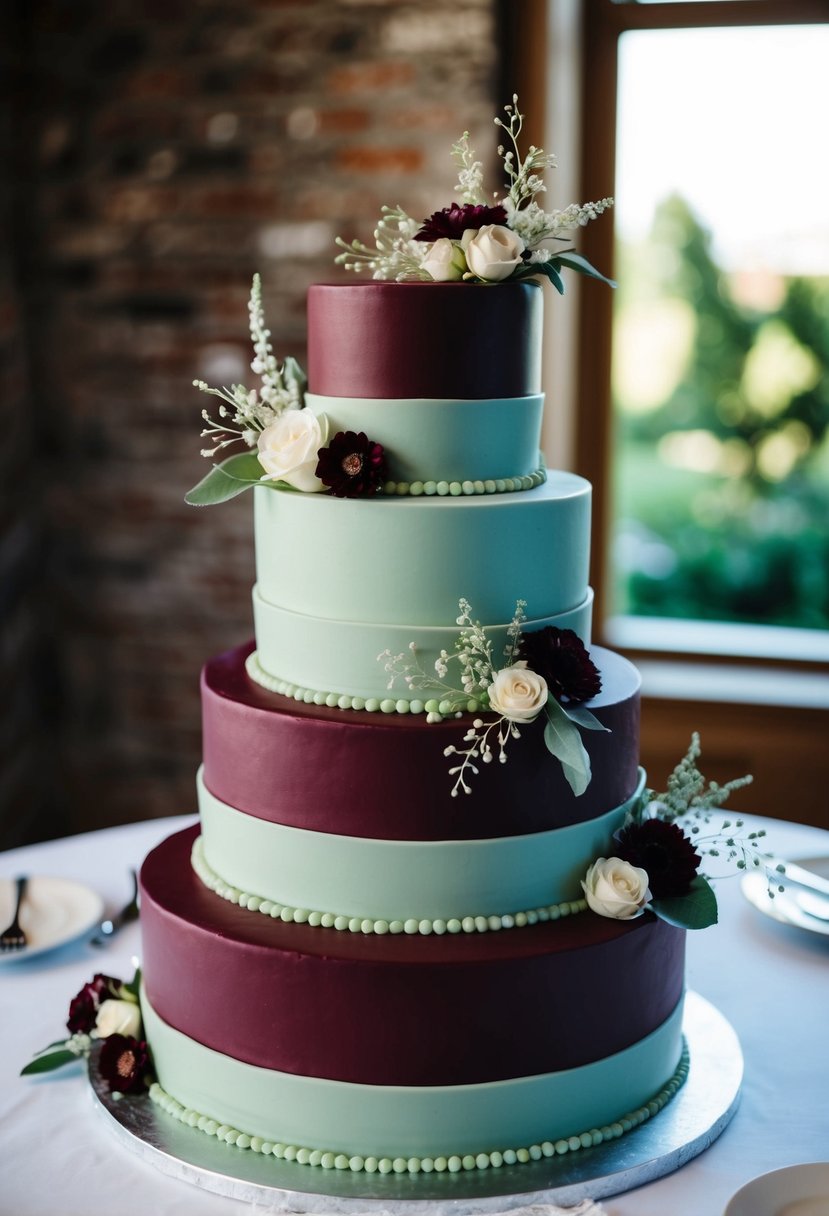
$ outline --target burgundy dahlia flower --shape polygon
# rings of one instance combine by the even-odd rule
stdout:
[[[601,676],[581,640],[573,630],[548,626],[539,630],[522,633],[519,652],[519,656],[527,661],[530,668],[544,678],[553,697],[560,702],[578,703],[590,700],[601,691]]]
[[[98,1062],[99,1071],[109,1088],[110,1092],[118,1092],[126,1094],[142,1092],[147,1086],[147,1078],[152,1068],[150,1053],[146,1043],[129,1036],[113,1034],[103,1040]]]
[[[644,870],[648,873],[649,887],[654,898],[683,895],[687,892],[698,870],[701,860],[692,843],[679,826],[657,818],[651,818],[622,829],[615,837],[618,857]]]
[[[88,1035],[95,1026],[98,1011],[102,1001],[119,996],[121,982],[115,978],[98,973],[94,976],[71,1001],[67,1023],[67,1028],[71,1034],[79,1033]]]
[[[492,206],[467,204],[461,205],[453,202],[450,206],[434,213],[424,221],[414,238],[415,241],[432,242],[441,238],[459,240],[467,229],[477,230],[488,224],[506,225],[507,215],[503,206],[499,205]]]
[[[364,432],[345,431],[337,433],[326,447],[319,449],[316,476],[338,497],[354,497],[371,496],[379,490],[386,478],[386,462],[382,445],[369,440]]]

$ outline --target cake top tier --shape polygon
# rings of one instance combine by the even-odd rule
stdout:
[[[309,391],[324,396],[376,398],[451,398],[466,399],[513,398],[539,393],[541,377],[542,291],[536,282],[516,282],[490,286],[455,283],[362,282],[312,285],[308,293],[308,363]]]

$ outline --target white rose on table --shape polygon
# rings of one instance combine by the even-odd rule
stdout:
[[[265,471],[261,481],[280,480],[303,492],[318,492],[326,488],[316,474],[319,449],[327,444],[328,422],[324,415],[318,416],[308,409],[287,409],[260,433],[258,440],[258,458]]]
[[[141,1026],[141,1014],[139,1005],[135,1002],[117,999],[107,999],[101,1003],[96,1019],[95,1028],[98,1037],[105,1038],[116,1033],[130,1037],[139,1037]]]
[[[631,919],[641,914],[646,904],[651,898],[646,871],[618,858],[600,858],[590,866],[581,884],[589,907],[599,915],[617,919]]]
[[[433,280],[437,282],[459,281],[468,267],[462,249],[449,238],[444,237],[436,240],[429,249],[422,263],[422,268],[428,272]]]
[[[500,281],[507,278],[522,261],[521,255],[525,247],[523,239],[504,225],[488,224],[477,230],[466,230],[463,235],[462,246],[469,270],[476,276],[486,281]]]
[[[513,666],[502,669],[496,674],[488,690],[490,708],[512,722],[529,722],[535,719],[547,704],[548,692],[546,681],[536,673],[528,669],[526,661],[520,660]]]

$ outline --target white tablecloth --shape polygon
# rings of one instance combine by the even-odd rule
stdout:
[[[718,1006],[737,1031],[744,1051],[746,1071],[741,1104],[730,1126],[712,1147],[673,1175],[602,1203],[609,1216],[721,1216],[729,1196],[750,1178],[777,1167],[829,1158],[829,939],[782,926],[761,915],[742,898],[737,878],[719,881],[720,925],[688,936],[688,985]],[[139,928],[133,923],[100,952],[81,941],[48,955],[3,965],[0,971],[0,1129],[0,1213],[4,1216],[90,1216],[235,1216],[241,1212],[264,1211],[167,1178],[126,1150],[105,1125],[79,1066],[42,1078],[19,1078],[19,1068],[39,1049],[61,1036],[70,998],[97,969],[126,979],[140,950]],[[0,876],[11,877],[21,872],[75,879],[96,888],[112,911],[129,896],[128,872],[161,837],[191,821],[190,817],[115,828],[0,854]],[[769,846],[784,856],[829,856],[829,833],[797,825],[757,820],[769,830]]]

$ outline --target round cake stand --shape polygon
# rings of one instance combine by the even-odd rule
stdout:
[[[90,1083],[98,1109],[123,1146],[171,1177],[246,1203],[266,1201],[268,1211],[300,1213],[422,1213],[467,1216],[541,1203],[567,1205],[618,1194],[676,1171],[706,1148],[721,1134],[737,1108],[743,1071],[742,1051],[733,1028],[716,1008],[695,993],[687,993],[683,1028],[691,1060],[687,1082],[658,1116],[610,1143],[522,1165],[449,1174],[383,1175],[314,1168],[231,1147],[162,1113],[147,1097],[113,1099],[91,1066]]]

